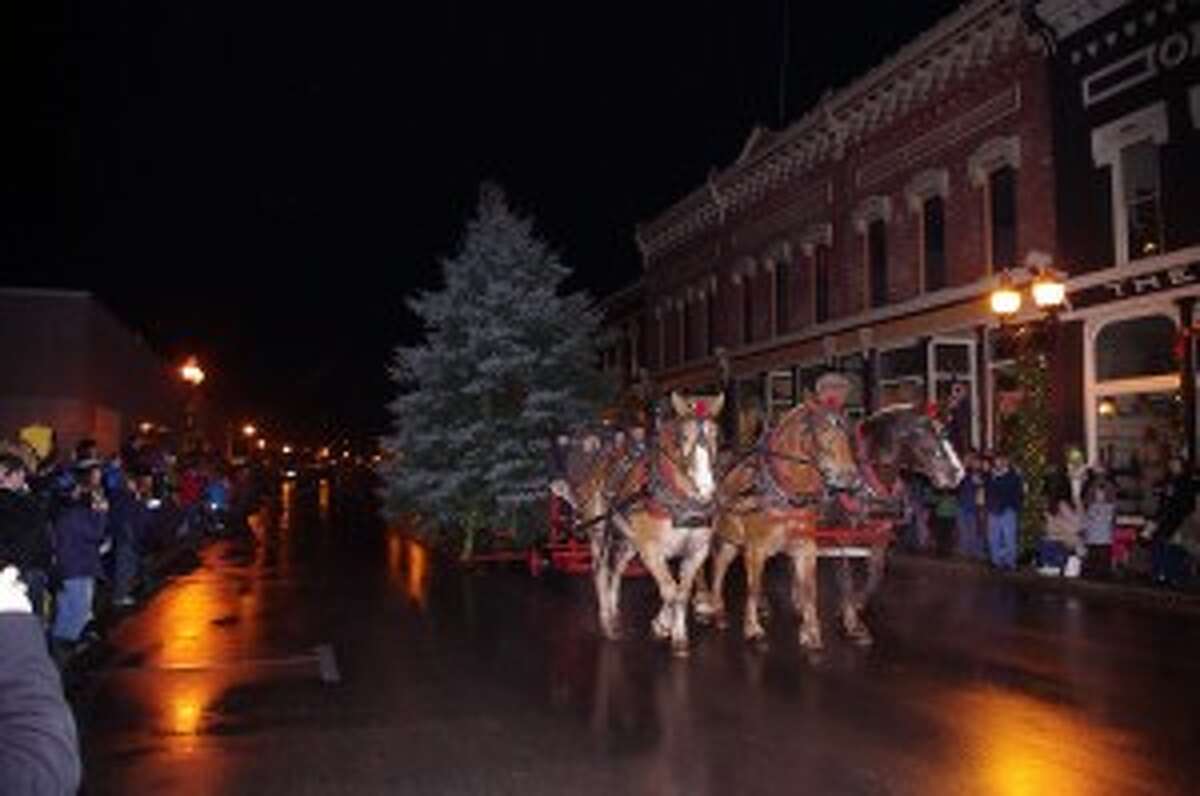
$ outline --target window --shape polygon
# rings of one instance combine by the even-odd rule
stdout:
[[[1159,148],[1170,140],[1165,102],[1158,102],[1100,127],[1092,132],[1092,151],[1094,164],[1100,168],[1108,167],[1110,172],[1114,238],[1114,258],[1117,265],[1125,264],[1130,260],[1162,253],[1164,244],[1162,216]]]
[[[704,353],[711,355],[716,351],[716,300],[716,288],[711,288],[704,296],[704,329],[706,333],[704,337]]]
[[[831,251],[829,245],[819,244],[814,247],[813,254],[814,282],[814,319],[817,324],[828,322],[830,318],[830,267]]]
[[[973,186],[984,190],[985,257],[994,272],[1017,265],[1017,173],[1021,163],[1020,137],[1014,135],[991,138],[980,146],[968,159],[968,176]]]
[[[783,334],[788,328],[790,323],[789,312],[789,299],[791,262],[787,259],[780,259],[775,262],[774,275],[775,325],[775,334]]]
[[[925,291],[935,291],[944,288],[947,282],[946,267],[945,222],[945,204],[942,196],[934,196],[923,202],[923,232],[922,243],[923,249],[924,287]]]
[[[867,230],[867,246],[869,293],[870,307],[875,308],[882,307],[887,303],[888,295],[887,262],[887,243],[886,224],[883,219],[875,219],[869,223]]]
[[[747,273],[742,278],[742,335],[743,343],[747,344],[753,342],[753,286],[751,274]]]
[[[1017,253],[1016,170],[1010,166],[1006,165],[991,172],[988,178],[988,188],[990,223],[991,262],[994,270],[1014,267],[1017,262]]]
[[[690,294],[685,300],[683,306],[683,327],[684,343],[683,348],[685,355],[684,360],[689,361],[698,356],[694,323],[695,315],[693,309],[693,298]]]
[[[1124,211],[1128,254],[1132,258],[1150,256],[1160,253],[1163,247],[1158,146],[1151,140],[1145,139],[1121,149],[1121,161]]]

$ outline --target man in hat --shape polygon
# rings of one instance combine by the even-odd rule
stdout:
[[[852,386],[849,380],[839,372],[829,371],[818,378],[815,384],[815,400],[822,408],[842,414]]]

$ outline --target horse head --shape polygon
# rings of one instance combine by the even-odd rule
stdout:
[[[713,498],[716,487],[715,469],[718,449],[718,426],[716,420],[723,406],[725,396],[684,396],[672,392],[671,401],[676,417],[663,428],[667,432],[665,442],[677,451],[679,465],[688,479],[696,497],[707,502]]]
[[[866,447],[865,456],[874,465],[888,465],[924,475],[939,489],[954,489],[963,478],[965,471],[958,456],[939,422],[927,414],[918,411],[910,405],[899,405],[881,410],[863,422],[860,429]]]
[[[766,451],[776,470],[790,470],[790,490],[798,494],[815,494],[830,489],[837,491],[855,491],[861,482],[859,470],[847,425],[840,413],[814,404],[804,403],[790,410],[765,437]]]

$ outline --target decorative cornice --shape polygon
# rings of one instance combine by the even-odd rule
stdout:
[[[1037,11],[1040,17],[1051,26],[1060,40],[1071,36],[1114,11],[1128,4],[1130,0],[1043,0],[1037,4]]]
[[[810,225],[798,236],[797,243],[806,257],[813,257],[816,245],[823,245],[831,248],[833,244],[833,226],[829,221]]]
[[[642,229],[648,261],[657,258],[693,237],[720,225],[726,217],[753,205],[771,191],[839,156],[845,145],[858,142],[925,103],[954,82],[968,79],[972,73],[1011,51],[1023,31],[1018,10],[1019,0],[971,0],[890,58],[841,91],[828,94],[821,103],[777,135],[761,130],[753,134],[737,163],[722,172],[711,175],[705,186],[696,190]],[[760,138],[768,141],[759,148],[755,147]]]

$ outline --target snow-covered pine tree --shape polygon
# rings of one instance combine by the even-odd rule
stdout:
[[[593,420],[611,395],[611,386],[597,367],[601,315],[586,294],[560,292],[570,272],[546,243],[536,236],[532,221],[511,211],[501,188],[485,183],[475,216],[469,221],[456,255],[442,262],[444,288],[409,300],[409,307],[425,322],[424,344],[397,347],[392,374],[401,394],[389,405],[395,432],[383,442],[390,454],[381,472],[387,514],[417,513],[425,530],[460,535],[464,556],[470,556],[478,529],[536,520],[535,507],[546,497],[548,446],[556,431]]]

